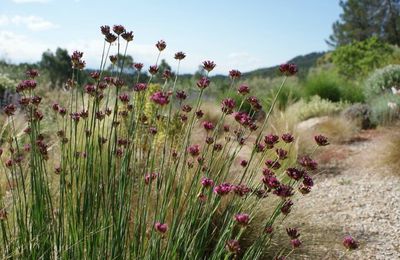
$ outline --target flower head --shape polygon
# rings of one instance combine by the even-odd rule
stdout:
[[[158,65],[153,65],[149,67],[149,70],[148,70],[151,75],[155,75],[158,71],[160,69],[156,66]]]
[[[147,89],[147,84],[145,83],[138,83],[134,85],[134,88],[133,86],[134,91],[138,92],[143,91]]]
[[[282,135],[281,138],[285,143],[291,143],[295,140],[294,139],[293,135],[289,133],[286,133]]]
[[[188,150],[189,154],[194,157],[199,155],[200,153],[200,146],[196,144],[195,145],[189,146],[187,150]]]
[[[185,100],[187,97],[187,93],[186,95],[185,91],[181,90],[178,90],[176,93],[176,95],[177,99],[181,100]]]
[[[239,241],[235,240],[231,239],[233,240],[228,240],[226,244],[226,249],[231,253],[235,254],[239,253],[241,249],[240,246]]]
[[[110,27],[107,25],[102,26],[100,27],[101,31],[102,34],[106,36],[106,35],[110,33]]]
[[[295,180],[296,180],[296,181],[301,179],[305,173],[304,171],[294,168],[288,168],[286,171],[287,175],[291,178]]]
[[[113,28],[114,34],[115,32],[118,36],[119,35],[125,32],[125,30],[124,26],[120,25],[114,25]]]
[[[204,121],[203,124],[204,129],[207,131],[212,131],[215,127],[213,123],[209,121]]]
[[[168,225],[165,223],[156,222],[154,226],[155,230],[158,232],[163,234],[167,232],[168,228]]]
[[[239,79],[241,76],[241,72],[238,70],[230,70],[229,73],[229,77],[230,75],[231,79]]]
[[[248,225],[248,224],[250,220],[250,216],[247,214],[243,213],[239,213],[234,216],[235,221],[239,223],[240,225],[244,226]]]
[[[205,177],[204,176],[201,180],[201,182],[202,186],[206,188],[211,187],[215,186],[214,185],[214,181],[212,179]]]
[[[249,94],[250,90],[249,86],[245,84],[243,84],[239,86],[237,90],[239,94],[244,95],[242,96]]]
[[[176,54],[175,52],[174,58],[178,60],[183,60],[186,56],[186,54],[182,52],[177,52]]]
[[[215,68],[216,64],[212,61],[206,60],[208,61],[205,61],[201,64],[203,64],[203,69],[209,72],[213,70]]]
[[[269,147],[269,149],[273,148],[275,144],[279,142],[279,136],[273,134],[269,134],[264,137],[264,141],[267,146],[268,149]]]
[[[346,249],[350,250],[354,250],[358,248],[359,246],[358,240],[357,242],[352,236],[348,235],[349,236],[345,236],[343,240],[343,244]]]
[[[231,98],[227,98],[221,101],[223,102],[221,102],[222,108],[222,112],[226,114],[232,114],[233,112],[233,110],[236,104],[235,100],[234,100]]]
[[[134,37],[133,32],[131,31],[129,32],[125,32],[121,34],[123,35],[121,35],[123,39],[124,39],[128,42],[132,41]]]
[[[228,183],[222,183],[222,184],[215,186],[214,190],[214,194],[215,193],[221,196],[227,195],[232,189],[232,185]]]
[[[202,76],[204,77],[202,77],[198,80],[196,84],[198,88],[203,89],[207,88],[210,84],[210,80],[206,77]]]
[[[164,50],[166,47],[166,42],[164,40],[160,40],[155,44],[157,45],[155,45],[160,52]]]
[[[288,235],[291,239],[295,239],[300,237],[300,233],[298,232],[297,228],[286,228],[286,231]]]
[[[314,138],[317,144],[317,145],[322,146],[330,145],[329,144],[327,137],[326,137],[322,135],[316,135]]]
[[[31,79],[33,79],[38,76],[39,76],[39,71],[35,69],[30,69],[26,71],[26,75]]]
[[[151,100],[155,103],[162,106],[168,104],[169,102],[169,96],[165,93],[161,91],[158,91],[156,92],[150,96],[150,100]]]
[[[133,66],[137,71],[141,71],[141,70],[143,67],[144,66],[143,63],[134,63]]]
[[[298,69],[296,65],[292,63],[285,63],[280,65],[279,69],[281,73],[287,76],[291,76],[295,75],[298,71]]]
[[[4,107],[4,111],[7,116],[13,116],[16,110],[16,106],[13,104],[9,104]]]
[[[302,243],[301,242],[299,239],[292,239],[291,242],[291,244],[293,248],[297,248],[301,246]]]

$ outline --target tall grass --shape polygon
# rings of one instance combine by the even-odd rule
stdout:
[[[246,93],[242,93],[240,105],[227,97],[221,103],[222,113],[214,123],[202,120],[202,98],[210,83],[208,77],[215,65],[212,61],[202,62],[205,73],[197,83],[198,90],[193,104],[188,104],[185,99],[187,94],[176,89],[180,65],[185,56],[183,52],[176,53],[177,67],[174,78],[165,72],[157,71],[159,59],[166,47],[164,40],[156,44],[158,52],[155,64],[149,70],[151,75],[148,82],[138,82],[133,86],[127,86],[120,78],[125,62],[117,62],[111,53],[126,55],[127,48],[132,44],[133,35],[118,24],[112,31],[107,25],[101,28],[105,38],[102,59],[98,72],[91,73],[92,82],[82,87],[76,83],[84,68],[83,53],[77,51],[72,54],[73,75],[67,84],[69,99],[51,105],[51,111],[38,95],[35,79],[38,75],[37,71],[28,71],[27,78],[16,87],[21,97],[19,112],[13,104],[6,106],[8,142],[3,145],[1,163],[11,190],[1,197],[0,204],[1,245],[0,253],[3,258],[32,259],[229,259],[236,256],[245,259],[259,259],[274,241],[273,229],[284,228],[280,224],[290,212],[293,203],[290,198],[300,191],[304,194],[309,192],[313,183],[309,167],[290,158],[293,137],[288,133],[279,137],[276,133],[263,136],[270,117],[287,77],[298,72],[293,64],[281,66],[284,78],[262,122],[254,121],[253,115],[235,112],[247,101],[255,111],[261,108],[256,97],[248,98]],[[293,246],[291,251],[282,250],[271,254],[278,256],[288,255],[301,244],[296,232],[290,229],[288,241]],[[14,122],[20,115],[25,115],[27,127],[22,134],[18,133]],[[269,215],[257,223],[253,220],[260,212],[260,205],[268,205]],[[157,73],[163,73],[166,82],[162,86],[150,84]],[[253,231],[251,240],[245,240],[246,229],[253,224],[262,228]],[[112,64],[111,77],[103,77],[110,56]],[[193,135],[201,130],[206,135],[199,143]],[[232,75],[231,88],[235,88],[239,74]],[[250,152],[243,158],[242,147],[250,147]],[[55,118],[53,124],[44,124],[44,118]],[[229,127],[224,124],[226,117],[233,123]],[[137,80],[142,71],[138,67]]]

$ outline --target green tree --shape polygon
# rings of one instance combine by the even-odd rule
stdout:
[[[344,12],[340,15],[340,19],[333,24],[333,33],[327,42],[330,46],[341,46],[352,43],[354,41],[362,41],[374,36],[375,36],[382,40],[391,44],[400,45],[400,0],[346,0],[348,1],[341,0],[339,4],[342,8]]]
[[[53,53],[49,50],[48,50],[42,54],[42,58],[40,62],[40,66],[48,73],[51,84],[53,88],[61,85],[67,81],[67,80],[72,74],[71,58],[66,49],[57,48],[55,53]]]
[[[334,64],[337,68],[339,73],[347,78],[352,79],[359,77],[364,77],[370,72],[374,69],[384,65],[389,57],[393,50],[389,45],[381,41],[376,37],[372,37],[367,40],[356,42],[339,47],[333,51],[332,56],[332,60]]]

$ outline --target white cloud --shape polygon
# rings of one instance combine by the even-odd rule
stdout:
[[[50,1],[48,0],[12,0],[13,2],[18,4],[31,3],[46,3]]]
[[[30,39],[25,36],[17,34],[7,31],[0,31],[0,57],[13,62],[35,62],[41,59],[41,54],[48,49],[52,47],[40,42]]]
[[[6,15],[0,15],[0,26],[6,26],[10,25],[23,26],[27,27],[29,30],[34,31],[40,31],[47,30],[55,28],[59,27],[58,26],[49,21],[46,20],[41,17],[30,15],[32,16],[24,16],[16,15],[11,17]]]

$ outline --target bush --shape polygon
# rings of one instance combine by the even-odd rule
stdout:
[[[365,104],[357,103],[350,106],[343,111],[343,116],[348,120],[356,122],[361,128],[362,129],[368,129],[373,127],[374,125],[371,118],[372,116],[372,111],[369,105]]]
[[[374,124],[385,125],[391,125],[394,121],[399,119],[400,112],[399,107],[400,109],[400,96],[388,93],[377,97],[371,100],[370,104],[372,112],[372,121]]]
[[[356,79],[359,77],[364,77],[368,75],[371,71],[385,64],[389,58],[393,50],[388,44],[382,42],[376,37],[372,37],[364,41],[354,42],[350,44],[338,47],[333,51],[332,55],[332,59],[340,74],[348,78],[352,79]]]
[[[198,81],[198,96],[193,100],[186,99],[188,93],[176,92],[176,80],[165,79],[164,85],[151,84],[152,77],[145,83],[135,84],[133,91],[120,77],[124,68],[116,68],[111,78],[102,71],[91,73],[91,81],[83,87],[73,79],[68,81],[68,98],[48,106],[36,88],[37,71],[32,70],[27,73],[29,80],[22,81],[19,89],[22,95],[19,109],[12,104],[6,106],[8,142],[3,144],[1,158],[7,181],[13,184],[8,196],[0,196],[0,254],[2,259],[203,259],[259,259],[275,242],[275,230],[286,230],[281,224],[292,210],[292,195],[309,193],[313,184],[312,176],[316,163],[311,159],[297,163],[297,156],[292,134],[284,133],[264,135],[269,116],[261,123],[254,120],[246,113],[237,113],[238,104],[225,97],[218,107],[222,110],[215,118],[216,122],[203,121],[201,109],[206,105],[202,103],[203,94],[212,88],[207,77]],[[133,35],[117,24],[112,30],[120,36],[115,36],[107,25],[101,28],[106,37],[105,44],[119,55],[119,43],[127,47]],[[76,51],[71,55],[73,74],[84,69],[83,53]],[[287,230],[289,236],[287,243],[295,248],[301,245],[297,228]],[[21,117],[27,126],[23,133],[16,131],[14,120]],[[275,257],[286,256],[294,251],[285,247],[272,253]],[[159,41],[156,45],[160,56],[166,46],[165,41]],[[210,74],[215,64],[207,60],[203,64]],[[260,107],[257,98],[249,98],[255,110]],[[54,122],[45,125],[45,117],[55,116]],[[323,136],[316,140],[321,147],[327,142]],[[178,67],[185,54],[176,53]],[[199,131],[205,136],[197,141],[193,134]],[[228,127],[223,124],[225,117],[232,123]],[[105,58],[99,68],[107,68]],[[319,147],[313,142],[313,151]],[[118,39],[118,47],[112,43]],[[240,152],[243,147],[248,153]]]
[[[303,99],[289,107],[285,113],[297,118],[301,121],[314,117],[318,117],[322,116],[333,115],[340,113],[340,112],[349,105],[347,103],[339,102],[335,103],[328,100],[322,99],[319,96],[315,96],[308,102]]]
[[[365,95],[367,99],[372,99],[379,95],[385,93],[392,92],[392,88],[400,89],[400,65],[389,65],[385,67],[377,70],[372,73],[366,81],[364,85],[364,89]]]
[[[329,100],[333,102],[343,101],[347,101],[352,103],[356,102],[360,102],[364,101],[364,97],[363,93],[362,88],[342,78],[333,71],[324,72],[320,71],[309,75],[307,80],[304,85],[304,96],[307,98],[317,95],[324,99]]]

